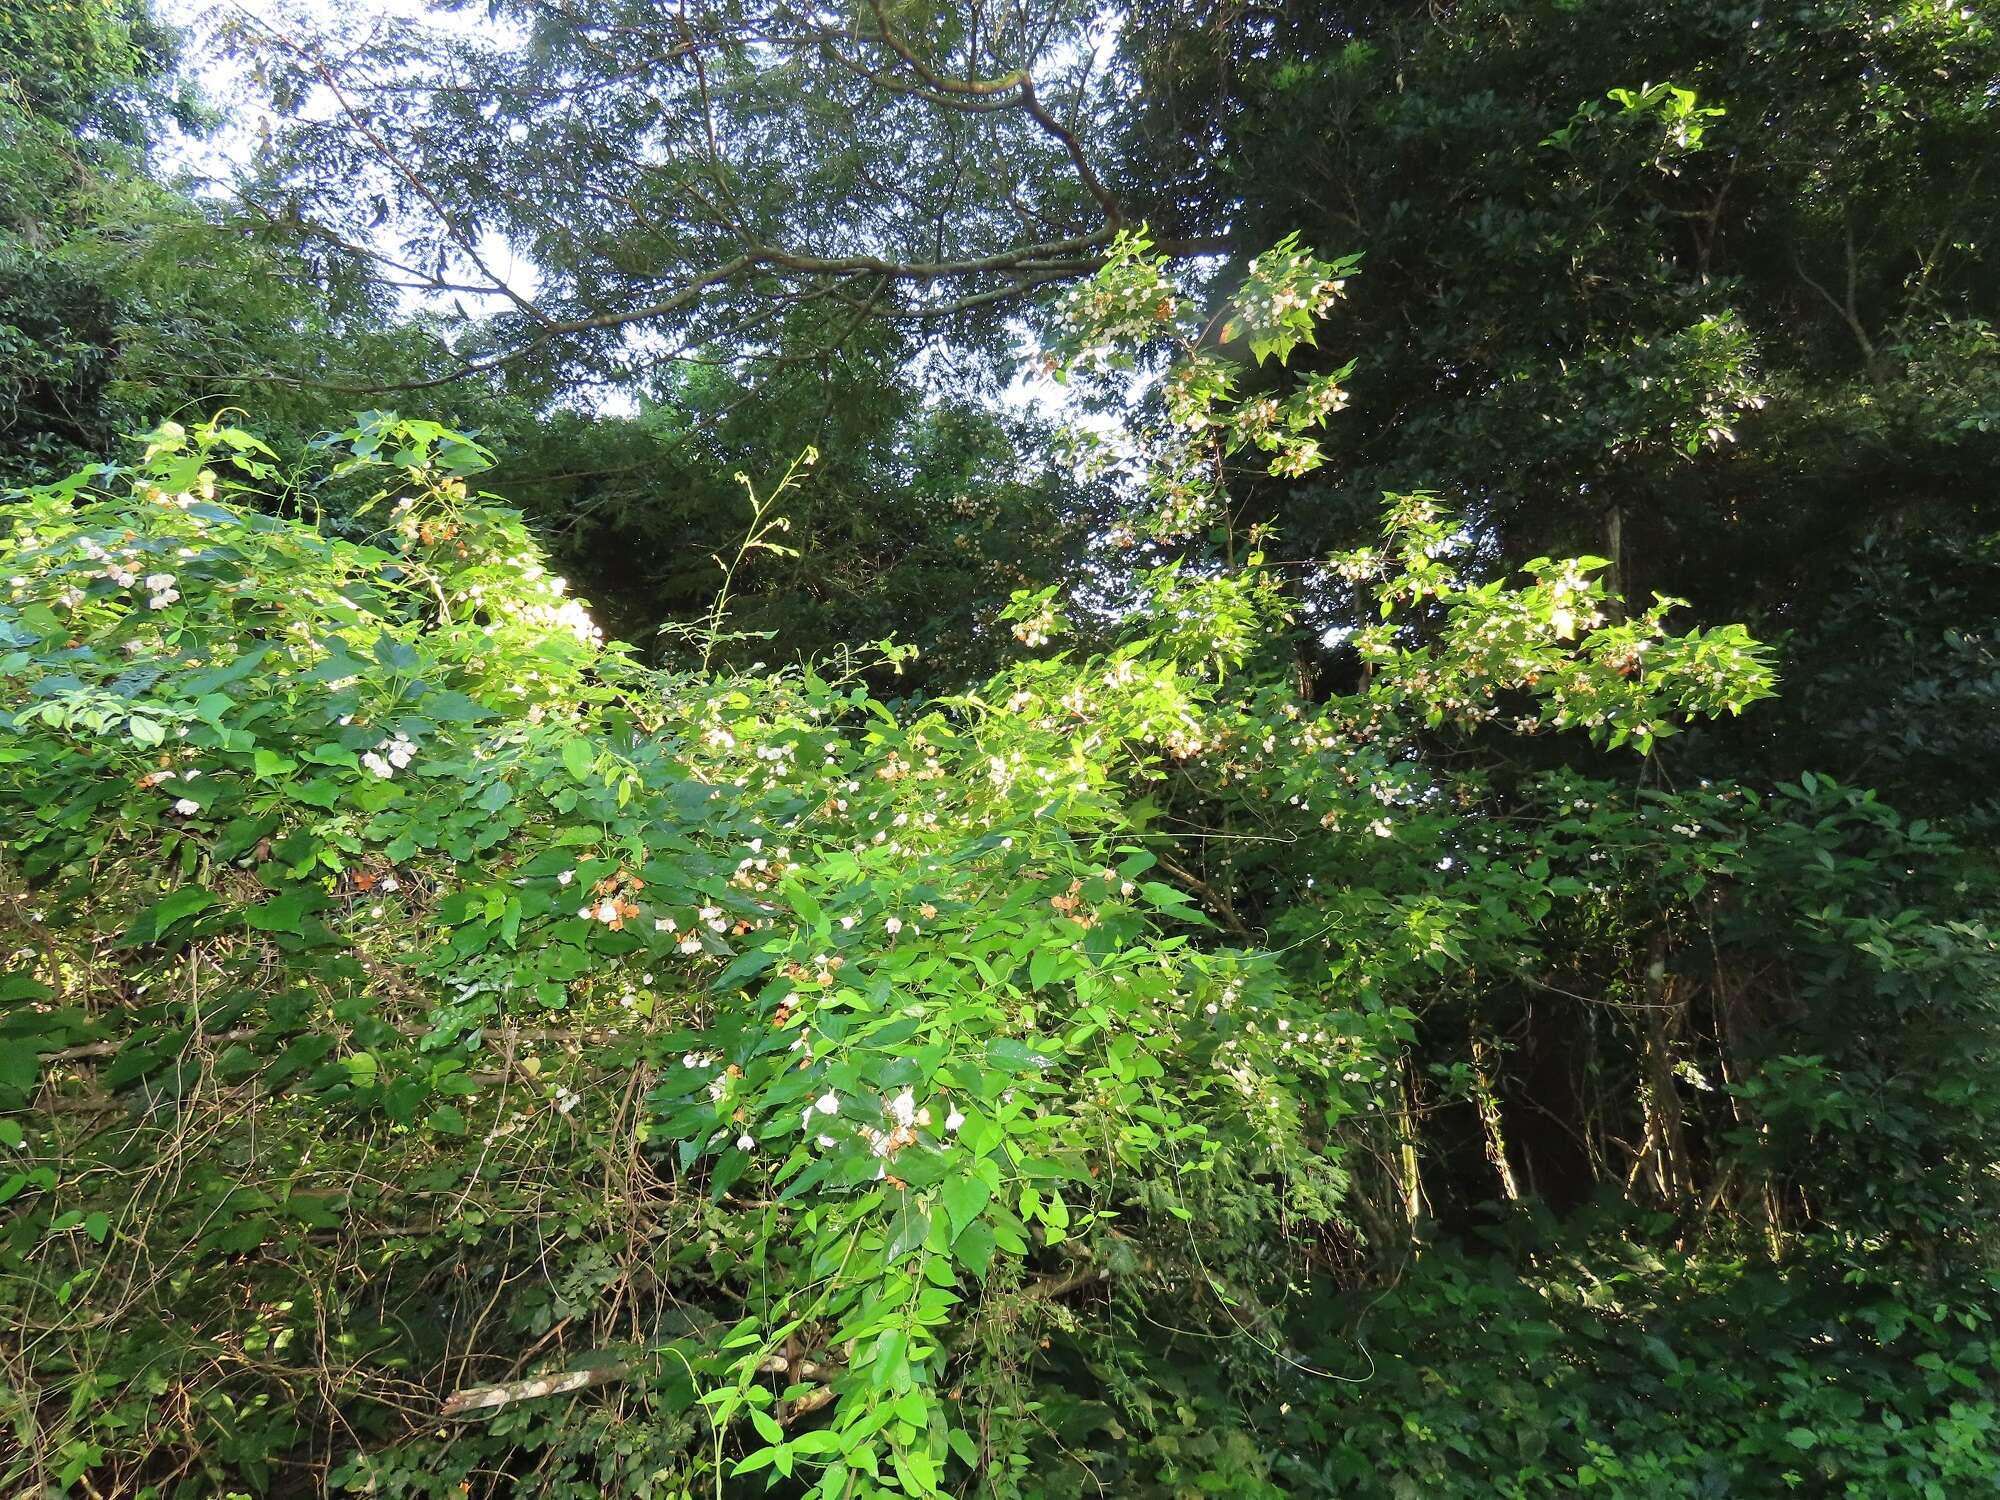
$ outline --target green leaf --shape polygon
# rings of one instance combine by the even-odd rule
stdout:
[[[1047,1054],[1013,1038],[1002,1038],[993,1042],[988,1048],[988,1059],[992,1066],[1001,1071],[1013,1074],[1029,1073],[1047,1067],[1051,1060]]]
[[[1063,967],[1066,956],[1053,947],[1044,946],[1035,952],[1030,962],[1030,983],[1032,987],[1039,989],[1047,985]]]
[[[144,911],[129,924],[121,938],[126,944],[142,944],[156,941],[176,924],[217,905],[217,897],[201,887],[187,886],[175,891],[162,901]]]
[[[941,1190],[941,1199],[950,1220],[955,1237],[963,1235],[965,1231],[976,1219],[991,1197],[992,1190],[986,1182],[976,1177],[965,1177],[946,1182]]]
[[[881,1391],[899,1382],[907,1369],[908,1333],[901,1328],[892,1328],[884,1331],[878,1336],[868,1370],[869,1382],[874,1390]]]
[[[13,1046],[0,1047],[0,1088],[25,1093],[33,1087],[40,1071],[40,1061],[36,1053],[25,1047]]]
[[[974,1220],[955,1239],[952,1246],[952,1258],[981,1280],[985,1278],[996,1251],[996,1237],[992,1228],[982,1220]]]
[[[447,691],[430,694],[421,701],[422,712],[443,724],[470,725],[497,718],[495,712],[462,693]]]
[[[710,1202],[719,1202],[739,1178],[750,1162],[749,1154],[732,1146],[718,1159],[712,1172],[709,1187]]]
[[[890,1223],[889,1243],[885,1253],[888,1261],[892,1263],[920,1247],[926,1238],[929,1225],[929,1215],[918,1207],[912,1194],[904,1193]]]
[[[303,934],[306,916],[319,904],[316,896],[300,890],[286,892],[263,904],[247,909],[244,914],[249,925],[256,930],[276,933]]]
[[[818,925],[822,919],[822,909],[816,900],[795,880],[783,886],[783,893],[802,923],[810,927]]]

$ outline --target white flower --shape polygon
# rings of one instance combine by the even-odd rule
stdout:
[[[176,581],[175,575],[168,573],[156,573],[145,576],[144,583],[147,590],[154,593],[159,593],[171,589]]]
[[[954,1107],[948,1114],[944,1123],[946,1130],[952,1132],[959,1130],[965,1122],[965,1116]]]
[[[747,1153],[755,1149],[756,1142],[750,1134],[744,1133],[738,1137],[735,1143],[736,1148]]]
[[[911,1125],[915,1119],[916,1107],[912,1091],[906,1088],[890,1102],[889,1112],[899,1125],[907,1127]]]
[[[663,916],[655,919],[653,926],[656,932],[674,932],[678,926],[671,916]]]
[[[838,1097],[830,1091],[815,1100],[813,1107],[820,1113],[830,1115],[836,1113],[839,1107]]]
[[[578,909],[577,914],[579,918],[587,921],[593,919],[594,913],[594,909],[590,906],[586,904]]]
[[[690,932],[679,940],[677,947],[681,953],[692,954],[700,952],[702,947],[701,942],[697,934]]]
[[[884,924],[886,929],[892,936],[901,931],[903,924],[899,917],[891,916],[886,919]]]
[[[618,920],[620,915],[617,905],[612,899],[605,899],[596,908],[596,918],[601,922],[609,924]]]
[[[173,811],[183,816],[192,816],[200,811],[200,804],[190,798],[181,798],[174,805]]]
[[[384,892],[392,893],[400,889],[400,883],[395,877],[391,876],[381,880],[379,888]]]
[[[564,886],[568,886],[574,880],[576,871],[573,869],[560,872],[557,876],[558,884]]]
[[[361,760],[364,767],[380,778],[387,779],[393,777],[394,769],[389,762],[374,751],[363,753]]]
[[[148,600],[149,607],[154,610],[164,609],[178,600],[182,595],[176,590],[170,587],[153,592]]]

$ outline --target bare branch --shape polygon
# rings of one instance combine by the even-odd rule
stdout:
[[[448,1396],[440,1409],[441,1417],[455,1417],[546,1396],[572,1393],[622,1381],[643,1367],[646,1360],[613,1360],[579,1369],[491,1385],[463,1389]],[[792,1360],[780,1355],[765,1358],[757,1367],[759,1374],[786,1374],[797,1383],[821,1384],[824,1390],[809,1393],[793,1404],[794,1414],[816,1409],[832,1400],[832,1390],[824,1385],[838,1372],[836,1367],[806,1360]]]

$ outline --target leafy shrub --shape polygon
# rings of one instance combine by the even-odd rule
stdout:
[[[1621,782],[1589,745],[1652,751],[1681,725],[1770,695],[1768,654],[1734,626],[1674,634],[1669,600],[1627,615],[1589,557],[1493,574],[1434,497],[1391,497],[1381,545],[1331,564],[1379,609],[1353,690],[1312,701],[1289,670],[1289,591],[1254,549],[1222,565],[1178,555],[1141,574],[1102,654],[1064,649],[1069,599],[1027,592],[1009,616],[1024,657],[979,691],[895,716],[840,672],[659,673],[602,640],[513,512],[468,485],[487,455],[441,426],[377,413],[290,464],[236,426],[161,427],[135,467],[105,464],[19,497],[0,548],[0,807],[7,948],[0,1083],[5,1481],[30,1493],[717,1494],[1136,1494],[1715,1492],[1715,1485],[1956,1484],[1989,1472],[1984,1284],[1995,949],[1952,840],[1819,779],[1774,791]],[[1211,365],[1151,447],[1155,475],[1197,474],[1203,450],[1311,463],[1305,433],[1334,403],[1268,408]],[[1233,336],[1281,360],[1338,291],[1337,270],[1288,245],[1256,268]],[[1443,1243],[1599,1196],[1646,1213],[1630,1236],[1523,1249],[1496,1275]],[[1107,271],[1101,312],[1160,308],[1156,269],[1134,250]],[[1213,499],[1173,481],[1147,491],[1162,546]],[[381,485],[342,540],[309,523],[322,494]],[[1685,1441],[1647,1414],[1654,1390],[1683,1395],[1707,1425]],[[1358,1335],[1382,1373],[1348,1369]]]

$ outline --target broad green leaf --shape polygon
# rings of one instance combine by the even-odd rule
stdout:
[[[962,1239],[965,1231],[973,1223],[992,1196],[992,1191],[986,1182],[977,1178],[959,1178],[946,1181],[941,1190],[941,1200],[949,1217],[955,1239]]]

